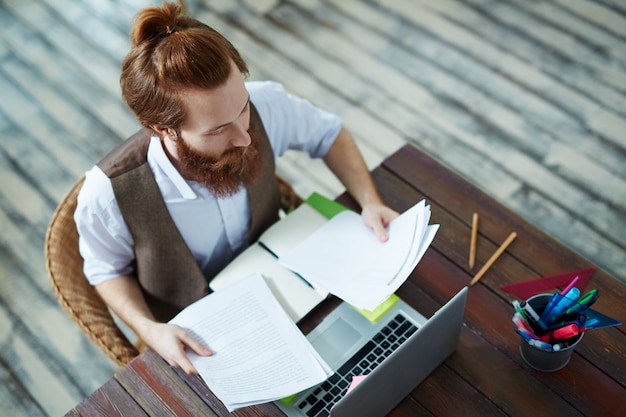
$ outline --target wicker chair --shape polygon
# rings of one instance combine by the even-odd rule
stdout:
[[[51,284],[59,302],[68,315],[74,320],[85,334],[113,361],[120,366],[124,366],[139,353],[138,349],[131,343],[115,322],[106,305],[89,283],[83,273],[83,259],[78,250],[78,236],[73,217],[76,206],[78,193],[85,178],[81,178],[70,190],[61,202],[54,213],[48,228],[45,241],[45,253],[46,265]]]

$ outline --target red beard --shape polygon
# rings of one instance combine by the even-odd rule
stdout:
[[[216,197],[226,197],[235,194],[242,186],[248,186],[259,173],[262,165],[257,142],[251,134],[252,139],[251,144],[245,148],[234,148],[226,151],[218,158],[210,157],[193,149],[180,137],[176,142],[176,148],[180,164],[180,170],[183,177],[206,185]]]

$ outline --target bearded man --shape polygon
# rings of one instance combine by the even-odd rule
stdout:
[[[181,15],[179,5],[164,3],[162,7],[149,7],[138,12],[131,34],[131,50],[123,62],[121,78],[122,95],[144,129],[128,139],[87,172],[75,215],[86,277],[109,307],[149,346],[171,364],[191,374],[196,371],[184,352],[188,348],[200,355],[211,355],[211,350],[198,342],[182,328],[167,323],[178,311],[207,293],[209,281],[278,218],[279,195],[275,174],[275,159],[289,149],[307,152],[314,158],[321,158],[361,206],[364,221],[383,242],[387,239],[386,225],[398,214],[383,204],[352,137],[342,126],[338,117],[286,92],[280,84],[272,82],[245,82],[248,67],[233,45],[215,30],[194,19]]]

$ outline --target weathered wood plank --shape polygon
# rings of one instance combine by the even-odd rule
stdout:
[[[5,362],[0,360],[0,404],[2,404],[2,414],[9,416],[23,416],[44,417],[46,415],[37,402],[30,396],[28,392],[17,378],[13,375],[11,369],[16,365],[3,363]],[[5,316],[0,315],[0,333],[0,345],[2,345],[7,333],[11,328],[10,323],[4,322]]]
[[[433,67],[428,77],[421,77],[427,81],[430,76],[435,79],[445,77],[445,73],[451,74],[482,92],[490,102],[497,101],[497,104],[505,109],[509,108],[524,119],[524,123],[536,130],[536,134],[520,125],[516,133],[524,138],[533,137],[532,141],[520,146],[523,150],[527,146],[533,154],[542,154],[549,150],[551,142],[561,141],[568,144],[615,174],[622,175],[626,174],[626,169],[619,155],[609,157],[606,146],[589,140],[589,133],[579,119],[545,98],[523,88],[524,80],[511,80],[500,75],[509,69],[492,66],[496,61],[500,62],[501,67],[505,67],[506,50],[494,54],[491,61],[477,62],[474,54],[466,54],[463,50],[434,37],[436,34],[422,31],[415,27],[402,22],[398,23],[397,18],[380,12],[368,5],[358,1],[350,0],[338,4],[342,11],[357,19],[367,28],[376,28],[381,37],[397,49],[404,48],[411,54],[419,57]],[[482,97],[474,102],[463,102],[467,111],[481,114],[488,113],[494,106],[486,107]],[[400,68],[412,66],[406,60],[391,60],[392,65]],[[364,28],[350,37],[357,40],[366,34]],[[457,101],[457,94],[462,101],[466,98],[455,92],[451,98]],[[371,42],[362,41],[365,46]],[[336,13],[327,13],[332,17]]]
[[[9,336],[0,347],[0,353],[5,363],[10,363],[15,377],[24,385],[25,389],[36,403],[49,415],[62,415],[67,411],[69,404],[75,403],[88,394],[75,384],[64,370],[46,354],[36,340],[36,336],[31,334],[20,324],[18,318],[4,308],[4,303],[0,301],[0,316],[4,316],[2,321],[11,323]]]
[[[92,82],[107,91],[110,97],[119,97],[119,67],[113,59],[103,55],[98,51],[93,50],[90,44],[56,19],[47,8],[31,1],[27,3],[10,0],[5,3],[8,10],[21,20],[37,22],[34,26],[28,27],[32,32],[46,39],[46,43],[55,50],[51,62],[55,62],[54,55],[61,54],[74,65],[76,71],[86,74]],[[120,112],[116,105],[111,108],[103,107],[96,113],[105,113],[112,110],[110,129],[120,129],[119,137],[127,137],[129,131],[135,132],[137,124],[127,112]],[[71,79],[63,84],[71,84]],[[97,93],[92,98],[97,101]]]
[[[516,6],[524,8],[527,12],[544,20],[564,31],[568,32],[575,36],[580,41],[587,43],[589,47],[598,51],[598,53],[606,55],[610,59],[618,60],[617,64],[623,67],[626,63],[626,50],[623,45],[624,39],[606,30],[606,24],[598,25],[594,24],[593,20],[586,17],[578,15],[575,11],[570,8],[571,2],[565,2],[560,6],[552,2],[535,2],[531,3],[520,0],[513,0]]]
[[[0,197],[3,203],[4,212],[11,212],[16,216],[20,217],[30,224],[32,228],[39,230],[45,230],[49,221],[50,209],[50,201],[43,196],[21,175],[17,171],[11,162],[5,158],[4,154],[0,152],[0,172],[2,176],[2,187],[0,190]]]
[[[102,390],[98,390],[91,394],[89,403],[82,402],[69,412],[78,414],[76,415],[95,417],[114,417],[135,416],[139,417],[146,416],[145,411],[141,408],[115,379],[110,379],[103,385]],[[105,389],[108,393],[102,393]]]
[[[16,373],[25,385],[24,389],[44,407],[51,407],[46,402],[59,402],[57,406],[65,411],[71,407],[82,397],[94,390],[113,375],[115,367],[96,346],[92,344],[80,330],[60,308],[51,291],[44,271],[35,276],[43,281],[38,285],[34,285],[39,279],[34,280],[23,267],[32,263],[32,269],[43,268],[43,256],[41,252],[41,243],[36,239],[29,244],[37,247],[36,256],[26,261],[15,255],[24,252],[34,252],[36,249],[29,250],[24,246],[15,246],[16,240],[11,247],[13,254],[6,250],[4,244],[0,246],[0,304],[2,310],[3,322],[0,340],[2,361],[7,361],[15,367]],[[51,385],[49,394],[45,392],[45,385],[51,382],[45,378],[56,378],[57,382]],[[17,232],[8,227],[5,222],[0,222],[3,232]],[[69,396],[63,396],[62,391],[67,391]]]
[[[612,112],[599,105],[600,103],[624,115],[624,96],[589,76],[578,66],[576,61],[570,62],[566,65],[554,55],[512,32],[503,29],[478,11],[452,0],[425,3],[421,5],[413,3],[406,5],[400,1],[392,0],[388,2],[381,2],[381,6],[390,7],[400,15],[409,18],[411,22],[432,32],[472,54],[477,58],[491,63],[495,68],[500,69],[523,85],[527,85],[536,93],[556,102],[567,111],[583,116],[582,120],[594,131],[612,141],[623,149],[624,141],[619,132],[624,122]]]
[[[43,199],[43,203],[53,207],[58,198],[66,192],[69,184],[73,181],[74,176],[72,164],[59,164],[58,161],[68,159],[81,161],[81,154],[74,152],[75,146],[70,148],[56,143],[50,136],[43,136],[41,141],[34,139],[30,133],[23,130],[22,126],[40,126],[39,131],[33,134],[41,133],[45,124],[41,119],[33,118],[33,123],[24,123],[20,120],[9,120],[10,108],[6,109],[0,103],[0,118],[6,121],[6,125],[0,131],[8,139],[0,144],[0,148],[4,156],[7,168],[18,173]],[[6,82],[0,70],[0,86],[5,94],[10,97],[13,104],[23,105],[25,110],[31,104],[16,95],[12,85]],[[84,162],[74,173],[82,172],[85,167]],[[46,118],[40,112],[34,111],[33,116]],[[18,190],[9,190],[8,182],[6,192],[18,192]],[[19,208],[27,210],[30,206],[26,205]],[[46,224],[47,218],[44,217],[42,225]],[[47,174],[43,177],[38,173],[42,172]],[[45,212],[43,216],[47,216],[51,213]],[[73,154],[78,157],[72,158]],[[31,132],[35,129],[29,129]]]
[[[113,363],[109,362],[104,355],[82,332],[64,311],[60,310],[56,298],[51,293],[45,274],[41,274],[47,284],[43,290],[34,284],[32,278],[24,271],[14,268],[8,269],[8,266],[17,261],[17,258],[10,259],[8,254],[2,249],[5,266],[0,268],[0,299],[5,307],[18,318],[22,326],[35,336],[34,342],[39,343],[39,349],[45,350],[48,356],[69,372],[79,385],[87,387],[86,391],[94,390],[100,384],[110,378],[116,368]],[[42,260],[36,264],[44,265]],[[14,294],[21,294],[17,298]],[[32,305],[38,306],[35,310]]]
[[[593,77],[613,88],[623,92],[626,88],[626,75],[615,61],[594,49],[565,32],[547,25],[543,24],[520,8],[513,8],[505,2],[490,3],[486,8],[482,0],[469,0],[470,3],[475,3],[481,13],[509,26],[512,30],[519,33],[537,43],[543,48],[562,58],[568,62],[573,62]],[[626,21],[622,22],[626,27]]]
[[[123,52],[130,49],[130,44],[128,32],[123,32],[121,29],[109,24],[106,19],[99,18],[93,14],[88,2],[76,0],[66,0],[66,6],[62,9],[58,8],[58,2],[50,0],[40,0],[49,10],[53,12],[63,26],[71,27],[77,34],[81,38],[90,44],[90,49],[98,52],[102,55],[111,59],[115,68],[119,68],[122,62]],[[123,21],[123,15],[119,15],[116,20]]]
[[[610,31],[623,38],[626,38],[626,17],[622,16],[613,12],[599,3],[586,0],[554,0],[565,8],[569,9],[574,13]],[[623,2],[612,0],[605,0],[616,8],[621,8],[624,13],[626,9]]]
[[[145,410],[151,415],[166,416],[164,415],[196,417],[200,415],[209,417],[215,415],[207,405],[198,397],[193,394],[191,388],[178,378],[176,373],[165,361],[152,351],[148,351],[145,357],[141,357],[134,360],[125,368],[116,373],[116,379],[135,400]],[[149,367],[144,361],[150,361]],[[188,398],[184,404],[182,398]]]

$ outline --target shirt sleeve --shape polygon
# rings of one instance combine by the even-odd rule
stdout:
[[[84,260],[84,273],[90,284],[95,285],[112,278],[133,273],[134,269],[133,265],[135,257],[134,252],[134,243],[132,238],[115,200],[110,179],[96,166],[86,173],[86,179],[79,193],[74,218],[79,235],[79,250]]]
[[[317,107],[307,100],[287,92],[281,83],[266,81],[264,82],[248,82],[247,87],[252,101],[259,113],[269,139],[272,144],[276,158],[282,155],[288,150],[295,150],[307,152],[312,158],[320,158],[324,157],[334,142],[342,128],[342,121],[338,116]]]

